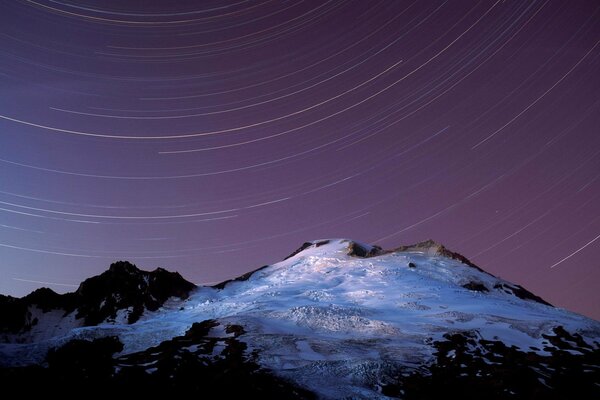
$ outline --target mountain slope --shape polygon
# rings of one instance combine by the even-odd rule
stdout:
[[[186,300],[165,302],[157,311],[145,313],[134,325],[118,321],[108,321],[93,327],[78,327],[52,337],[39,338],[33,343],[7,343],[0,345],[0,359],[8,366],[42,363],[49,349],[59,347],[73,340],[93,340],[114,335],[122,346],[113,366],[116,376],[133,367],[146,371],[147,377],[157,377],[171,370],[158,360],[203,359],[203,365],[216,365],[243,347],[243,356],[236,364],[252,363],[295,387],[302,387],[324,398],[376,398],[397,397],[434,398],[450,393],[505,398],[535,398],[564,396],[575,382],[581,396],[592,398],[600,393],[600,322],[551,306],[523,288],[492,276],[462,257],[431,241],[390,251],[346,240],[337,239],[308,242],[283,261],[215,286],[194,289]],[[198,339],[189,339],[191,326],[202,321],[214,321]],[[305,398],[309,393],[294,392]]]

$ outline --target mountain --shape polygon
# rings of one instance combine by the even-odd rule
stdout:
[[[108,270],[100,275],[88,279],[81,283],[76,292],[60,295],[47,288],[41,288],[22,298],[18,299],[8,296],[0,296],[0,336],[6,341],[16,340],[30,342],[61,335],[76,327],[93,326],[103,323],[135,323],[147,311],[156,311],[171,297],[186,299],[196,286],[175,273],[159,268],[151,272],[142,271],[129,262],[120,261],[112,264]]]
[[[344,239],[308,241],[283,261],[211,287],[195,287],[178,275],[162,270],[144,272],[127,263],[116,263],[102,275],[86,280],[74,294],[60,295],[43,288],[22,299],[1,298],[2,338],[0,345],[0,380],[5,387],[19,387],[33,381],[44,394],[69,388],[96,393],[128,392],[148,396],[187,394],[213,397],[256,396],[263,398],[381,398],[436,399],[448,395],[462,398],[523,399],[600,398],[600,322],[553,306],[522,287],[493,276],[461,256],[432,241],[387,250]]]

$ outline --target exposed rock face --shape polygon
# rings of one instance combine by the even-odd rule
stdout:
[[[489,292],[489,291],[485,285],[481,283],[477,282],[469,282],[461,286],[467,289],[480,292]]]
[[[128,324],[138,320],[145,310],[154,311],[160,307],[171,297],[185,299],[196,286],[182,278],[180,274],[159,268],[151,272],[139,270],[136,266],[128,262],[120,261],[112,264],[108,270],[100,275],[85,280],[74,293],[58,294],[47,288],[41,288],[20,299],[7,296],[0,296],[0,334],[14,334],[25,333],[38,324],[51,312],[58,313],[65,317],[75,312],[74,317],[80,326],[91,326],[117,318],[118,311],[125,311]]]
[[[480,271],[485,272],[484,270],[477,266],[461,254],[453,252],[449,250],[442,245],[430,239],[425,241],[410,245],[406,245],[400,246],[391,250],[386,252],[422,252],[426,253],[430,255],[437,255],[455,259]]]
[[[44,314],[53,311],[59,311],[62,315],[66,315],[72,312],[77,308],[75,293],[69,293],[61,295],[48,288],[40,288],[22,298],[16,298],[9,296],[0,296],[0,329],[0,335],[5,334],[15,334],[27,332],[34,326],[39,323],[39,317],[32,315],[33,308],[36,308]]]
[[[513,294],[519,298],[526,300],[530,300],[550,306],[552,305],[544,300],[540,297],[530,292],[521,286],[519,285],[507,283],[500,284],[494,285],[494,289],[502,290],[507,293]]]
[[[382,248],[378,246],[371,246],[362,244],[355,242],[350,242],[348,249],[348,255],[365,258],[378,256],[384,254],[384,252]]]
[[[310,247],[317,247],[317,243],[319,246],[322,245],[326,244],[330,241],[326,240],[322,240],[324,241],[311,242],[307,242],[303,243],[300,247],[293,252],[291,254],[284,258],[284,260],[291,258]]]
[[[150,272],[140,270],[134,265],[128,262],[120,261],[111,265],[109,270],[98,276],[88,279],[82,283],[75,293],[78,303],[78,318],[84,318],[85,325],[95,325],[109,318],[115,318],[118,310],[131,308],[128,318],[129,323],[136,322],[145,310],[155,311],[171,297],[187,298],[191,290],[196,286],[182,278],[180,274],[160,268]]]

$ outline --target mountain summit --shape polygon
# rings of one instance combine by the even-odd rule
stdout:
[[[137,393],[217,393],[221,395],[258,395],[276,398],[437,398],[449,395],[498,398],[597,398],[600,394],[600,322],[554,307],[522,287],[493,276],[461,256],[432,241],[387,250],[342,238],[307,242],[283,261],[211,287],[195,287],[178,275],[162,270],[146,273],[128,264],[114,265],[101,276],[89,279],[73,294],[63,296],[87,300],[65,300],[49,292],[34,293],[22,299],[3,298],[0,305],[14,320],[19,310],[37,318],[38,324],[20,325],[2,320],[1,376],[15,383],[36,377],[50,387],[57,381],[108,390],[136,387]],[[98,280],[90,294],[84,288]],[[134,285],[141,285],[139,291],[128,292]]]

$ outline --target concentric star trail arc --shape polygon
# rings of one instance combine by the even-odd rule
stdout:
[[[128,260],[148,269],[161,265],[197,282],[220,282],[281,259],[307,240],[341,237],[391,247],[432,239],[474,260],[483,269],[523,286],[553,304],[600,319],[597,262],[600,226],[600,5],[596,0],[452,1],[329,0],[325,1],[142,2],[128,1],[21,0],[0,3],[0,293],[21,296],[44,284],[59,290],[103,271],[114,259]]]

